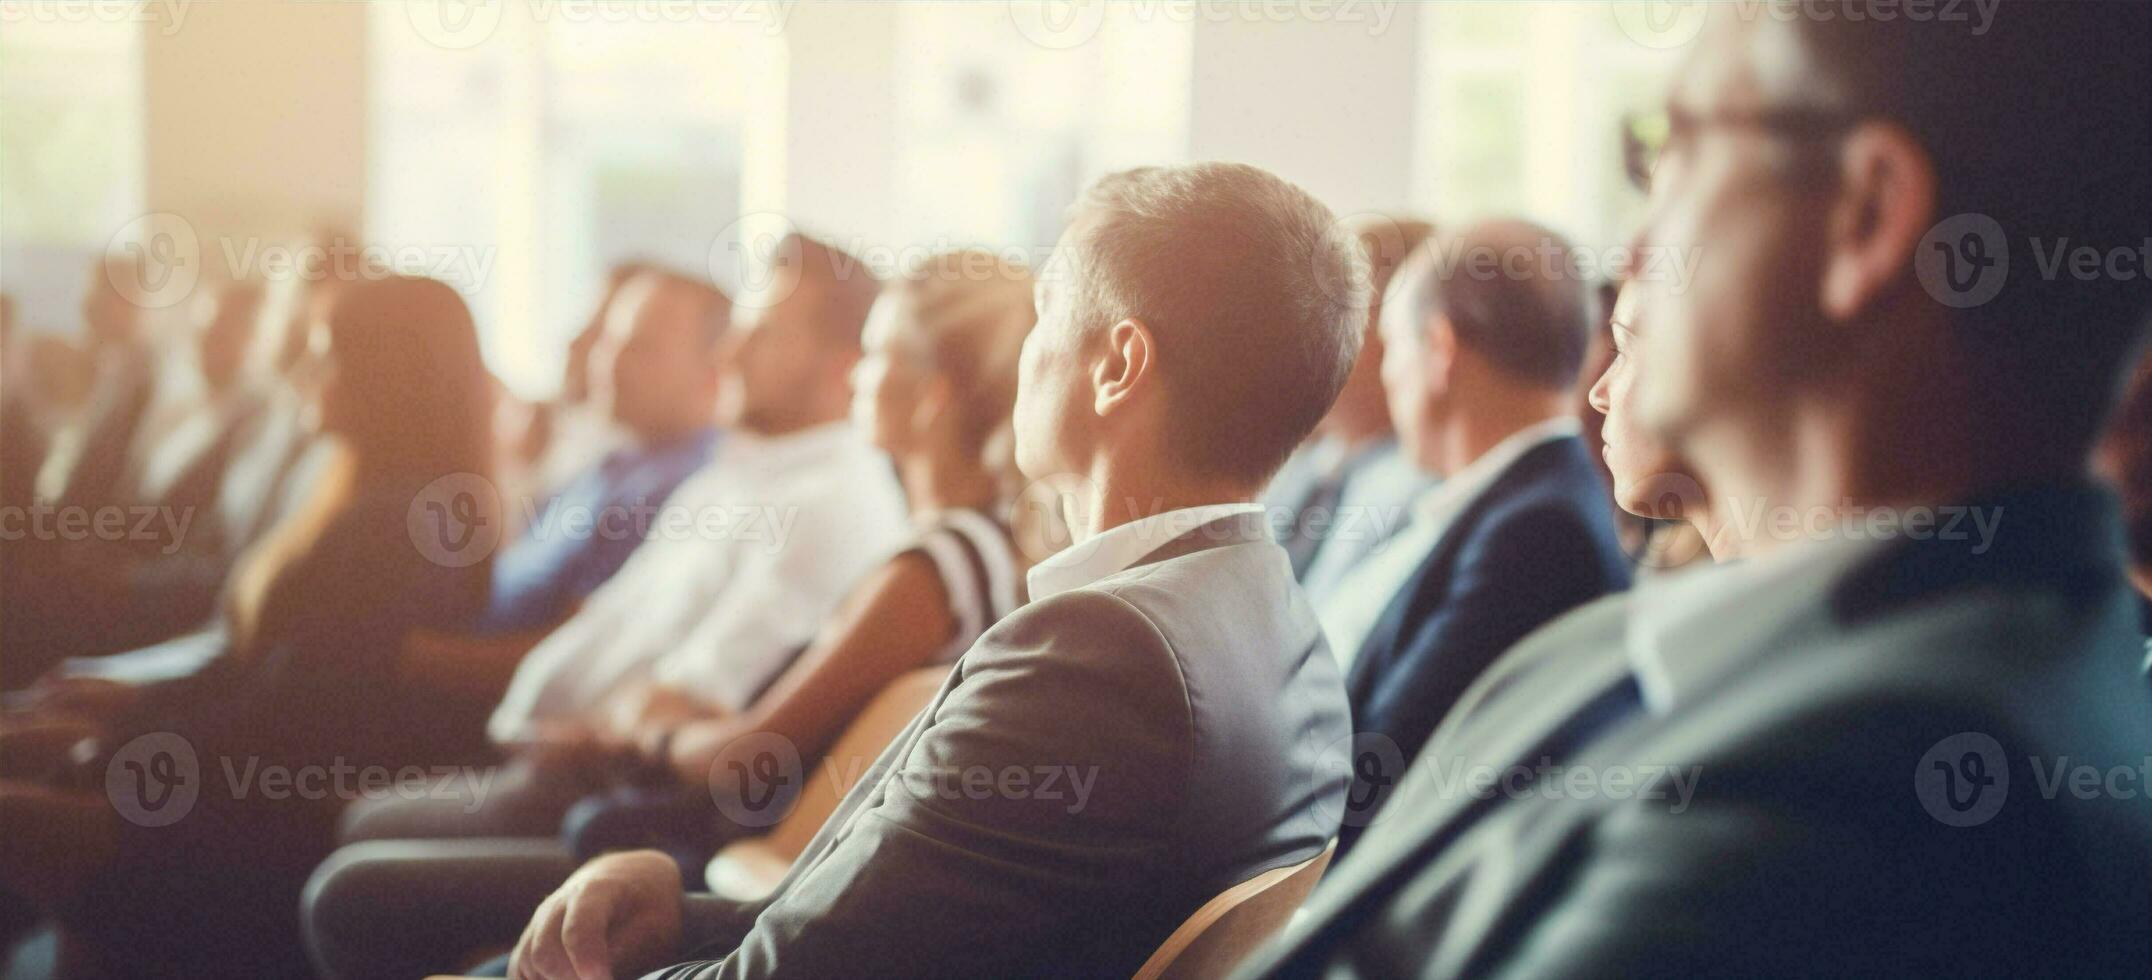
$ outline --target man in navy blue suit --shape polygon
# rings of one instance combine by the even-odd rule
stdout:
[[[1401,269],[1386,296],[1380,329],[1386,345],[1381,374],[1403,446],[1419,465],[1444,479],[1415,502],[1402,531],[1348,577],[1321,615],[1332,648],[1344,659],[1355,729],[1355,786],[1342,844],[1348,845],[1376,814],[1385,792],[1465,689],[1508,647],[1566,611],[1629,584],[1629,566],[1618,543],[1605,487],[1579,436],[1572,398],[1596,311],[1593,284],[1576,270],[1571,245],[1547,229],[1516,220],[1481,224],[1423,247]]]

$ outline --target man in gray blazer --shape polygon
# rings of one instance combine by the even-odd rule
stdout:
[[[1024,344],[1015,417],[1019,466],[1035,480],[1069,480],[1063,505],[1076,542],[1031,571],[1031,602],[988,631],[959,662],[947,684],[846,797],[769,900],[743,906],[683,895],[671,861],[647,851],[593,861],[540,907],[513,955],[512,976],[607,977],[677,962],[664,977],[1129,975],[1201,903],[1242,880],[1319,855],[1341,825],[1347,770],[1324,760],[1350,738],[1343,688],[1318,626],[1255,496],[1330,405],[1353,362],[1365,313],[1365,277],[1350,236],[1330,233],[1331,214],[1301,190],[1251,166],[1202,164],[1108,176],[1081,200],[1038,290],[1039,323]]]
[[[2152,107],[2144,48],[2152,33],[2142,5],[2005,6],[1986,31],[1947,21],[1747,17],[1718,9],[1675,88],[1635,285],[1653,295],[1632,347],[1640,423],[1697,469],[1740,555],[1732,565],[1662,579],[1562,618],[1513,649],[1460,700],[1355,851],[1328,874],[1286,936],[1242,967],[1244,976],[2125,975],[2152,960],[2152,705],[2133,675],[2139,654],[2112,499],[2083,478],[2085,458],[2147,309],[2143,277],[2050,276],[2026,265],[2061,240],[2107,252],[2142,245]],[[1653,254],[1700,254],[1693,282],[1653,278]],[[2002,247],[2024,258],[2000,269]]]

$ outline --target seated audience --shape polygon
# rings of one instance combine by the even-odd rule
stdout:
[[[2018,243],[2067,241],[2100,250],[2142,245],[2152,147],[2152,12],[2139,5],[2006,6],[1985,33],[1948,22],[1711,16],[1676,85],[1638,249],[1710,254],[1683,288],[1647,280],[1649,316],[1638,337],[1638,423],[1694,469],[1727,514],[1738,500],[1787,516],[1740,535],[1742,562],[1645,583],[1631,601],[1600,603],[1542,630],[1510,655],[1545,667],[1452,720],[1394,794],[1390,813],[1324,880],[1284,939],[1243,968],[1244,976],[1425,973],[1548,977],[1618,975],[2121,975],[2152,959],[2152,814],[2138,793],[2051,791],[2064,771],[2108,774],[2142,767],[2152,725],[2138,671],[2142,649],[2113,500],[2086,480],[2086,456],[2139,341],[2148,292],[2140,281],[1967,270],[1947,276],[1931,230],[1955,216],[1983,215]],[[1444,781],[1451,761],[1522,775],[1492,794]]]
[[[60,434],[38,477],[39,496],[59,506],[95,507],[110,503],[136,451],[137,430],[161,384],[169,392],[171,378],[159,373],[159,340],[147,331],[145,311],[127,299],[115,285],[133,274],[124,257],[115,254],[98,259],[90,269],[83,307],[85,348],[93,363],[94,380],[81,414]]]
[[[907,534],[900,488],[886,461],[845,419],[851,397],[848,375],[860,358],[860,334],[879,285],[857,261],[811,239],[794,238],[785,245],[789,261],[756,292],[736,299],[719,358],[727,376],[720,386],[726,433],[711,462],[679,485],[652,520],[652,535],[576,612],[523,656],[485,731],[509,761],[487,786],[432,798],[390,798],[357,801],[346,815],[346,840],[452,837],[553,836],[569,805],[639,768],[633,747],[639,734],[653,727],[743,711],[809,643],[849,588],[903,547]],[[422,644],[407,659],[426,655]]]
[[[1293,455],[1264,495],[1275,519],[1282,517],[1279,540],[1293,560],[1295,573],[1312,602],[1324,605],[1343,576],[1386,542],[1402,523],[1408,504],[1433,482],[1400,448],[1381,382],[1382,343],[1378,330],[1382,296],[1399,265],[1432,234],[1432,226],[1423,221],[1375,216],[1354,220],[1349,226],[1369,258],[1372,303],[1359,357],[1336,402],[1318,425],[1313,438]]]
[[[588,322],[578,330],[568,343],[559,394],[552,400],[531,403],[512,398],[502,399],[501,484],[505,496],[546,498],[619,447],[622,434],[603,408],[592,401],[591,359],[616,302],[629,282],[646,273],[663,271],[642,261],[616,264],[607,271],[606,284]]]
[[[918,534],[912,545],[862,580],[823,627],[808,650],[753,704],[738,714],[657,730],[642,749],[654,775],[585,800],[570,817],[571,832],[583,854],[635,847],[660,847],[694,876],[721,842],[768,826],[739,827],[723,814],[748,811],[738,782],[720,779],[730,761],[754,762],[745,752],[776,737],[795,748],[807,771],[876,692],[914,668],[952,661],[1022,600],[1024,565],[1007,524],[1014,484],[1008,427],[1016,391],[1018,351],[1033,321],[1031,276],[980,251],[938,255],[885,287],[862,334],[864,355],[854,373],[853,423],[895,462]],[[489,936],[501,946],[512,940],[535,906],[576,868],[569,854],[540,840],[370,841],[348,846],[319,868],[307,894],[308,941],[323,975],[334,977],[414,976],[451,967]],[[864,774],[872,757],[842,761],[839,768]],[[713,806],[716,792],[731,793],[739,809]]]
[[[517,976],[628,975],[675,962],[665,976],[839,975],[864,969],[895,975],[1131,974],[1188,914],[1231,884],[1318,855],[1336,830],[1346,781],[1318,756],[1349,733],[1336,667],[1255,496],[1328,408],[1353,363],[1366,310],[1363,290],[1327,291],[1355,279],[1356,250],[1323,234],[1331,214],[1297,187],[1242,164],[1200,164],[1109,175],[1083,195],[1038,290],[1039,323],[1024,344],[1015,417],[1017,459],[1027,477],[1081,476],[1066,504],[1078,543],[1030,570],[1031,602],[991,629],[958,660],[953,678],[843,801],[771,898],[744,906],[683,894],[677,866],[658,851],[626,851],[591,862],[538,908],[512,958]],[[1025,785],[982,794],[936,788],[1015,770]]]
[[[627,283],[608,306],[607,318],[586,358],[591,378],[586,400],[624,433],[625,443],[566,480],[531,524],[496,555],[491,600],[478,629],[487,632],[529,630],[554,625],[621,567],[649,530],[637,526],[637,513],[657,508],[680,482],[710,461],[717,439],[714,418],[720,373],[712,353],[730,316],[729,303],[717,291],[668,274],[647,271]]]
[[[1605,491],[1581,441],[1570,401],[1595,313],[1591,285],[1568,270],[1568,245],[1548,230],[1520,222],[1494,222],[1471,227],[1450,241],[1425,245],[1400,268],[1384,304],[1382,377],[1403,444],[1418,464],[1444,479],[1413,502],[1408,525],[1378,554],[1347,576],[1323,614],[1324,630],[1343,659],[1356,734],[1385,738],[1393,745],[1359,752],[1352,814],[1340,845],[1348,846],[1381,809],[1382,790],[1416,754],[1456,699],[1502,652],[1540,625],[1585,602],[1629,584],[1629,565],[1616,539]],[[1523,275],[1477,276],[1468,272],[1479,255],[1507,261],[1519,254],[1536,257]]]
[[[596,375],[578,406],[601,415],[618,432],[617,447],[556,487],[539,510],[505,486],[508,510],[515,513],[501,531],[506,540],[494,556],[491,594],[485,615],[456,633],[417,632],[408,638],[400,666],[405,676],[441,693],[443,712],[472,716],[478,725],[497,700],[521,657],[624,565],[630,555],[658,530],[654,517],[680,483],[710,463],[719,436],[714,424],[720,373],[714,353],[730,316],[729,303],[719,291],[668,272],[645,271],[611,294],[595,342],[580,358]]]
[[[333,375],[319,396],[322,425],[335,438],[335,458],[308,500],[250,551],[226,592],[221,652],[200,671],[150,686],[77,680],[41,690],[32,723],[91,737],[93,762],[70,771],[65,756],[34,768],[17,761],[0,784],[0,888],[43,902],[66,926],[74,970],[123,973],[145,958],[179,974],[288,975],[304,966],[294,937],[260,925],[290,913],[305,871],[327,847],[335,801],[233,788],[225,769],[398,765],[449,741],[402,701],[386,657],[407,630],[466,619],[483,606],[485,563],[454,567],[431,559],[412,536],[407,516],[425,487],[447,475],[483,472],[488,457],[484,374],[472,321],[453,289],[432,280],[392,278],[355,284],[341,294],[327,325]],[[182,821],[145,820],[149,795],[128,811],[103,777],[108,759],[141,735],[187,745],[204,783]]]
[[[169,427],[121,471],[107,504],[137,515],[154,507],[157,521],[129,521],[130,531],[121,541],[92,537],[46,542],[37,550],[38,576],[20,596],[19,653],[10,669],[34,674],[68,657],[92,657],[155,643],[209,623],[215,616],[217,596],[238,552],[228,545],[244,529],[227,527],[221,495],[228,469],[265,425],[271,385],[262,364],[254,356],[266,291],[254,282],[202,286],[193,305],[191,383],[199,389]]]

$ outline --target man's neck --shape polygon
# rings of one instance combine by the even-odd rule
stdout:
[[[1171,480],[1163,478],[1158,467],[1117,466],[1101,460],[1075,498],[1076,513],[1070,514],[1072,535],[1080,542],[1122,525],[1156,515],[1192,507],[1253,501],[1261,488],[1234,485],[1231,481]]]
[[[1444,476],[1454,475],[1520,431],[1570,413],[1567,397],[1560,393],[1535,393],[1499,399],[1475,399],[1469,410],[1453,413],[1436,434],[1436,461]]]
[[[1788,408],[1767,426],[1758,424],[1746,432],[1720,431],[1693,443],[1691,457],[1717,463],[1702,476],[1712,495],[1720,546],[1736,556],[1757,557],[1789,545],[1830,535],[1841,521],[1871,519],[1879,512],[1933,507],[1965,503],[1981,491],[1998,486],[2069,477],[1985,439],[1984,427],[1936,407],[1955,402],[1935,402],[1921,408],[1907,404],[1911,394],[1865,399],[1843,393]]]
[[[897,467],[899,479],[914,514],[944,510],[967,509],[985,512],[995,508],[1003,492],[1000,482],[990,473],[975,463],[940,457],[932,453],[920,453],[898,460]]]
[[[1340,405],[1320,424],[1317,434],[1322,437],[1335,440],[1348,450],[1356,450],[1376,440],[1392,436],[1395,431],[1386,403],[1378,402],[1372,406]]]
[[[657,448],[667,446],[692,437],[710,428],[714,423],[711,417],[676,420],[663,425],[644,428],[630,429],[637,443],[644,448]]]
[[[766,438],[778,438],[803,432],[844,420],[848,416],[842,411],[823,411],[796,415],[761,414],[748,416],[741,419],[742,428],[758,436]]]

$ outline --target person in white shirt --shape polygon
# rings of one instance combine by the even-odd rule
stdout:
[[[845,422],[850,400],[849,373],[861,356],[860,333],[879,286],[860,262],[818,242],[795,236],[783,254],[800,259],[776,271],[757,293],[736,300],[720,357],[727,371],[720,412],[730,431],[712,464],[682,484],[655,515],[649,537],[624,567],[524,658],[486,729],[510,757],[499,779],[444,799],[362,801],[346,813],[344,839],[553,835],[567,806],[636,764],[631,738],[652,726],[740,711],[805,647],[848,588],[904,545],[911,534],[900,489],[886,459]]]

